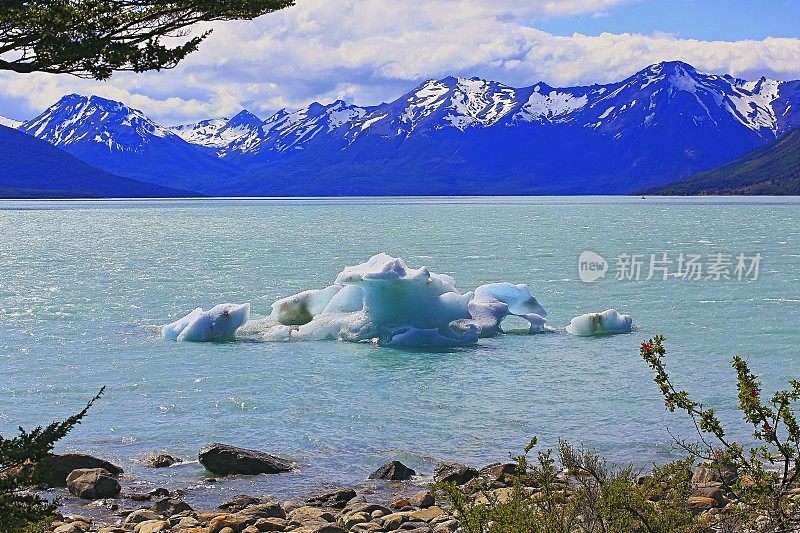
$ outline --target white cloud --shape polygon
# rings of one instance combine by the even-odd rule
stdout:
[[[68,92],[91,93],[125,101],[166,124],[234,113],[243,106],[264,115],[279,107],[298,107],[315,100],[328,101],[339,97],[367,105],[393,99],[424,79],[452,74],[485,77],[518,86],[529,85],[541,80],[553,85],[617,81],[650,64],[664,60],[682,59],[702,70],[752,77],[763,75],[787,79],[800,78],[800,39],[769,38],[757,41],[698,41],[661,33],[642,35],[636,33],[558,36],[535,29],[537,19],[580,13],[600,13],[627,0],[511,0],[500,3],[481,0],[300,0],[296,6],[249,22],[215,23],[213,36],[176,70],[157,73],[115,75],[110,82],[93,82],[66,76],[0,74],[0,102],[15,102],[22,106],[15,114],[0,105],[0,113],[20,118],[34,114]]]

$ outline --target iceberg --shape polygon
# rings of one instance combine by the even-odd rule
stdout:
[[[615,309],[609,309],[599,313],[589,313],[578,316],[572,319],[570,323],[566,328],[567,333],[577,336],[586,336],[603,335],[625,333],[630,333],[632,329],[632,319],[630,315],[625,315],[621,314]]]
[[[398,347],[447,347],[473,345],[480,338],[502,334],[501,322],[508,315],[520,316],[529,322],[531,333],[544,332],[547,314],[525,284],[491,283],[462,294],[455,288],[455,280],[450,276],[431,272],[427,267],[411,268],[403,260],[381,252],[362,264],[345,267],[337,276],[333,284],[323,289],[308,290],[273,302],[269,317],[250,321],[239,330],[239,334],[268,341],[316,340],[371,341],[380,345]]]
[[[227,303],[217,305],[207,311],[197,308],[179,320],[163,326],[161,331],[163,339],[178,341],[201,342],[233,340],[237,330],[247,322],[250,312],[250,303],[236,304]]]

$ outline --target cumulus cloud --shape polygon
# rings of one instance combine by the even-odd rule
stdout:
[[[684,39],[662,33],[643,35],[637,33],[558,36],[536,29],[537,19],[578,14],[599,14],[628,0],[511,0],[500,3],[481,0],[300,0],[295,7],[250,21],[213,24],[214,35],[176,70],[157,73],[115,75],[110,82],[94,82],[63,76],[39,74],[23,76],[7,73],[0,74],[0,114],[10,114],[17,118],[28,118],[68,92],[90,93],[121,100],[168,124],[232,114],[244,107],[263,115],[282,107],[298,108],[312,101],[328,101],[339,98],[367,105],[396,98],[419,82],[448,75],[479,76],[522,87],[541,80],[555,86],[615,81],[657,61],[682,59],[702,70],[754,78],[762,75],[785,79],[800,79],[800,39],[773,38],[733,42]],[[16,113],[6,112],[16,104]]]

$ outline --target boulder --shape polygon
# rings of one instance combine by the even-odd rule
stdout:
[[[294,463],[290,460],[255,450],[246,449],[224,444],[214,443],[203,447],[199,452],[198,457],[201,464],[208,470],[217,475],[245,474],[243,475],[273,474],[291,471],[294,467]]]
[[[511,484],[517,474],[518,465],[514,463],[493,463],[479,470],[479,475],[487,480],[499,482],[503,484]]]
[[[285,511],[281,505],[276,501],[263,500],[259,503],[250,505],[230,516],[236,519],[240,524],[251,525],[255,524],[259,519],[272,518],[285,519],[286,515]]]
[[[354,533],[370,533],[382,530],[380,525],[374,522],[365,522],[352,526],[351,531]]]
[[[141,522],[148,521],[158,520],[161,518],[158,514],[153,511],[149,509],[139,509],[132,512],[125,518],[124,523],[127,524],[137,524]]]
[[[211,519],[208,524],[208,533],[220,533],[227,529],[235,531],[239,524],[227,515],[220,515]]]
[[[723,484],[718,482],[709,482],[695,485],[692,496],[704,497],[713,499],[715,503],[714,507],[722,508],[730,501],[728,497],[728,492]]]
[[[402,524],[410,520],[408,512],[399,512],[397,513],[393,513],[383,517],[383,530],[389,531],[399,529]]]
[[[310,498],[305,502],[309,505],[337,509],[343,509],[349,501],[356,497],[357,494],[355,490],[351,488],[344,488],[329,492]]]
[[[399,461],[395,460],[385,464],[369,475],[369,479],[378,480],[392,480],[394,481],[407,480],[416,475],[416,472]]]
[[[172,456],[168,454],[156,454],[148,457],[144,459],[143,464],[150,467],[155,468],[164,468],[169,467],[175,464],[182,463],[182,459]]]
[[[186,511],[191,511],[193,510],[191,506],[179,498],[164,498],[154,503],[151,507],[153,511],[167,517]]]
[[[436,518],[445,514],[445,513],[440,507],[436,506],[431,507],[411,512],[409,516],[412,521],[430,522]]]
[[[100,499],[116,497],[120,492],[121,486],[112,474],[101,468],[93,468],[91,469],[77,469],[72,471],[66,478],[67,485],[69,492],[83,499]]]
[[[346,530],[350,530],[355,526],[359,524],[363,524],[371,521],[371,517],[368,513],[360,512],[351,514],[342,520],[342,525]]]
[[[284,519],[280,518],[260,518],[254,523],[254,527],[255,527],[261,532],[278,531],[276,532],[284,531],[288,525],[288,521]]]
[[[698,513],[715,507],[716,503],[714,499],[712,498],[701,496],[692,496],[687,499],[687,503],[690,510],[696,513]]]
[[[260,498],[242,494],[236,496],[230,500],[218,506],[218,508],[231,512],[235,512],[240,511],[251,505],[261,503],[261,498]]]
[[[168,522],[161,520],[148,520],[137,524],[134,529],[134,533],[158,533],[168,531],[170,528]]]
[[[434,478],[435,482],[450,482],[458,485],[462,485],[475,478],[478,477],[478,472],[474,469],[462,464],[455,462],[443,462],[436,466],[434,473]]]
[[[730,465],[717,462],[705,461],[697,465],[692,478],[692,483],[698,485],[712,482],[715,483],[722,483],[729,486],[733,484],[737,477],[737,473],[734,467]]]
[[[60,525],[54,529],[53,528],[53,533],[82,533],[86,531],[75,524],[71,523],[69,524],[64,524]]]
[[[89,469],[102,468],[114,476],[122,475],[123,469],[107,461],[86,454],[76,453],[65,453],[67,454],[54,455],[47,457],[35,465],[34,470],[34,475],[37,476],[41,484],[48,487],[67,487],[66,477],[73,471],[80,469]]]
[[[288,519],[293,522],[303,525],[310,523],[331,523],[335,521],[334,515],[322,509],[310,506],[303,506],[294,510],[288,514]]]
[[[425,508],[433,506],[436,502],[434,497],[429,490],[423,490],[410,497],[409,501],[412,506],[419,508]]]
[[[485,493],[479,493],[475,498],[474,502],[479,505],[488,505],[495,502],[502,504],[510,502],[514,496],[514,488],[502,487],[501,488],[495,489]]]
[[[411,506],[410,502],[406,497],[401,497],[394,500],[389,504],[392,509],[399,510]]]

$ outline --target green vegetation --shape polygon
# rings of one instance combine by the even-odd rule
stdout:
[[[794,408],[800,396],[800,381],[792,380],[788,390],[778,391],[766,402],[762,400],[762,384],[741,357],[735,357],[732,363],[737,375],[739,408],[746,423],[752,427],[755,444],[747,447],[730,440],[714,411],[691,399],[689,393],[676,388],[666,371],[663,337],[658,336],[641,344],[640,354],[655,373],[655,381],[664,397],[667,410],[686,412],[697,431],[698,443],[676,442],[688,455],[687,459],[656,466],[649,475],[642,476],[631,466],[609,466],[602,457],[561,441],[554,460],[552,450],[538,452],[535,462],[527,457],[536,444],[536,438],[516,460],[517,470],[512,489],[481,489],[477,497],[451,483],[434,484],[435,493],[453,508],[465,533],[567,533],[743,531],[787,532],[800,530],[800,510],[794,499],[799,492],[800,430]],[[726,503],[713,512],[705,511],[702,502],[711,498],[695,495],[695,490],[710,485],[724,495]],[[698,459],[705,459],[713,484],[693,477],[693,464]]]
[[[29,467],[51,455],[54,444],[79,424],[95,401],[101,397],[105,387],[78,413],[61,422],[55,422],[45,427],[38,427],[30,431],[19,428],[20,434],[16,437],[7,439],[0,436],[0,531],[35,531],[43,529],[38,525],[45,523],[55,510],[55,503],[49,502],[25,490],[37,486],[38,480],[37,470]]]
[[[106,79],[115,71],[125,70],[139,72],[172,68],[197,48],[209,34],[210,30],[189,38],[189,28],[201,22],[241,19],[249,19],[293,5],[293,0],[201,0],[179,1],[153,0],[4,0],[0,14],[0,69],[24,73],[36,72],[67,73],[89,78]]]
[[[690,492],[691,460],[679,461],[655,468],[651,475],[642,477],[632,466],[611,467],[599,456],[561,441],[555,461],[550,450],[539,452],[535,462],[528,462],[528,454],[536,444],[536,438],[517,459],[517,476],[510,493],[504,498],[485,490],[482,498],[474,499],[450,482],[433,486],[437,494],[452,505],[465,533],[529,533],[616,532],[645,531],[652,533],[687,532],[697,531],[694,517],[685,504]]]
[[[687,413],[697,430],[699,443],[678,443],[692,455],[712,462],[722,475],[724,470],[736,472],[735,480],[727,486],[741,506],[734,511],[729,511],[732,520],[755,527],[755,521],[767,531],[797,531],[800,527],[800,510],[792,497],[797,486],[800,457],[800,429],[795,412],[795,405],[800,397],[800,381],[791,379],[789,389],[776,392],[767,402],[762,399],[762,384],[742,357],[734,357],[732,363],[737,375],[738,404],[745,423],[751,426],[756,444],[750,447],[728,440],[725,430],[713,410],[691,399],[688,392],[676,389],[666,371],[664,361],[666,350],[660,335],[641,345],[641,355],[656,374],[655,380],[664,396],[666,408],[671,412],[678,410]]]
[[[661,187],[643,192],[643,194],[676,195],[800,195],[800,127],[766,145],[755,150],[734,161],[720,167],[697,174],[687,179]]]

